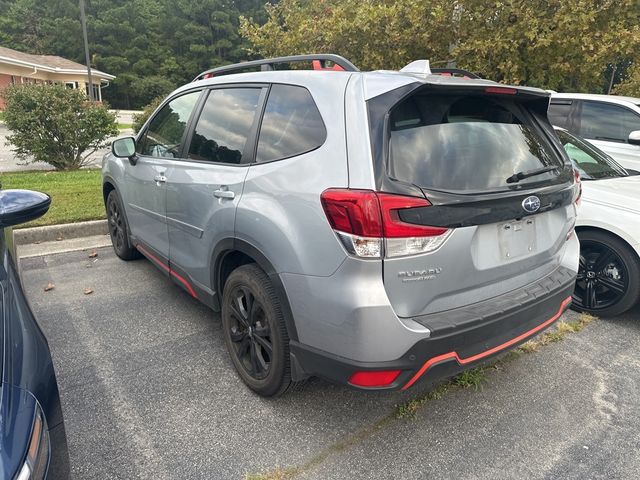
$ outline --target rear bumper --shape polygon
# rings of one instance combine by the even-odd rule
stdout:
[[[405,390],[421,380],[433,381],[451,376],[465,369],[472,367],[493,356],[518,346],[554,323],[569,306],[575,281],[574,274],[567,272],[563,279],[537,295],[530,295],[506,309],[503,296],[480,303],[483,314],[476,314],[472,320],[458,323],[454,328],[442,326],[432,331],[430,337],[418,341],[404,354],[396,360],[380,362],[362,362],[354,361],[295,342],[291,342],[292,368],[295,379],[312,375],[321,377],[334,382],[368,390]],[[373,387],[360,387],[349,383],[349,379],[357,371],[400,370],[400,375],[389,385]]]

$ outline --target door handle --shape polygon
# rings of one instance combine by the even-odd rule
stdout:
[[[159,174],[154,177],[155,182],[159,185],[159,184],[164,183],[168,180],[167,179],[163,174]]]
[[[218,189],[213,192],[213,196],[220,198],[232,199],[235,198],[235,193],[232,191],[224,189]]]

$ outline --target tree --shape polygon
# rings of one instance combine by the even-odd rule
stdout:
[[[640,98],[640,59],[637,64],[632,68],[628,77],[619,84],[618,84],[614,90],[614,93],[618,95],[623,95],[635,97]]]
[[[626,58],[636,55],[640,46],[640,30],[638,26],[638,0],[515,0],[511,1],[459,0],[459,21],[453,30],[455,47],[451,52],[461,66],[480,72],[488,78],[512,84],[527,85],[562,91],[578,91],[602,93],[607,81],[603,75],[610,64],[616,64]]]
[[[0,45],[35,54],[56,54],[79,62],[82,58],[82,39],[81,26],[79,20],[79,8],[77,0],[48,0],[44,2],[37,0],[16,0],[5,5],[4,8],[0,7]]]
[[[265,20],[264,0],[86,0],[87,24],[92,67],[105,71],[118,77],[103,92],[103,98],[117,108],[139,108],[161,93],[165,94],[180,85],[190,81],[201,71],[220,65],[245,59],[247,55],[248,42],[238,34],[239,16],[244,13],[261,22]],[[78,62],[85,63],[77,0],[0,0],[0,45],[30,53],[59,55]]]
[[[607,79],[603,75],[609,65],[616,65],[636,56],[640,48],[637,0],[379,0],[282,0],[275,5],[267,6],[268,19],[263,25],[249,18],[241,19],[241,34],[251,42],[253,53],[268,56],[286,55],[295,53],[330,52],[342,54],[364,69],[398,68],[417,58],[429,58],[433,65],[455,62],[459,67],[479,72],[486,78],[502,82],[560,90],[602,92]]]
[[[89,155],[105,145],[108,138],[118,134],[115,116],[107,110],[107,106],[88,101],[85,95],[77,90],[68,89],[60,85],[11,85],[2,92],[6,103],[4,123],[12,133],[6,138],[13,145],[16,155],[27,163],[45,162],[60,170],[71,170],[80,168],[86,164]]]
[[[428,2],[424,0],[387,1],[365,0],[282,0],[276,4],[267,6],[268,21],[261,26],[251,18],[241,17],[240,33],[252,43],[252,52],[266,57],[307,53],[336,53],[345,56],[362,69],[393,69],[401,67],[412,60],[420,58],[447,58],[449,43],[446,29],[450,27],[453,8],[448,0],[434,0]]]

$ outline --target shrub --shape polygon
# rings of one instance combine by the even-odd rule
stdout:
[[[2,92],[6,103],[4,119],[6,126],[12,133],[6,138],[14,147],[15,154],[26,163],[45,162],[60,170],[73,170],[88,164],[88,157],[99,148],[106,146],[108,138],[118,134],[115,115],[108,111],[106,105],[90,102],[81,91],[68,89],[61,85],[11,85]]]
[[[135,133],[138,133],[152,113],[157,109],[164,99],[164,96],[158,96],[151,101],[147,106],[145,106],[142,112],[138,114],[134,114],[132,118],[133,122],[132,127]]]

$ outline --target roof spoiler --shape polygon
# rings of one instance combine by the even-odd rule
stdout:
[[[312,54],[308,55],[300,55],[262,59],[223,66],[204,71],[197,76],[193,81],[201,80],[217,76],[240,72],[249,69],[259,67],[263,71],[268,71],[275,70],[274,66],[278,64],[287,64],[303,62],[311,62],[313,70],[324,70],[341,71],[358,72],[359,70],[353,63],[341,56],[333,54]],[[333,63],[333,67],[327,67],[327,62]]]

